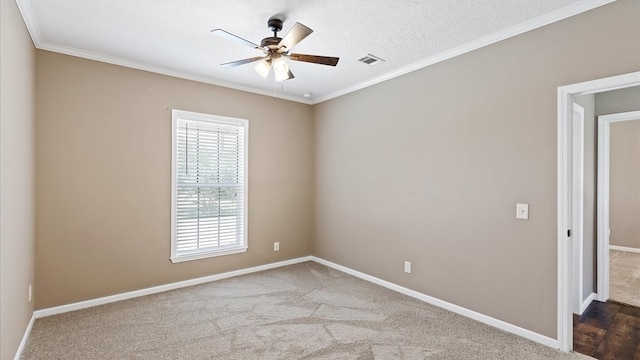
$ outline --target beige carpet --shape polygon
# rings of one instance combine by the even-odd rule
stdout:
[[[610,250],[610,300],[638,307],[640,307],[640,253],[636,253],[612,250]]]
[[[566,354],[491,327],[312,262],[300,264],[178,290],[39,319],[35,323],[22,359],[339,359],[519,359],[591,359],[579,354]]]

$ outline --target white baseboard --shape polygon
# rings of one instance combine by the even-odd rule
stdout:
[[[640,249],[638,248],[626,247],[611,245],[609,246],[610,250],[625,251],[625,252],[640,253]]]
[[[559,344],[558,340],[537,333],[474,311],[421,293],[398,285],[366,274],[331,262],[314,256],[312,256],[313,261],[346,273],[392,290],[447,310],[489,325],[525,338],[559,350]]]
[[[32,315],[24,334],[21,342],[17,351],[15,355],[14,360],[19,360],[26,345],[35,320],[35,315]]]
[[[249,268],[188,280],[158,286],[104,297],[50,308],[35,311],[34,315],[35,319],[44,317],[68,312],[134,298],[168,291],[191,286],[257,272],[300,263],[313,260],[311,256],[308,256],[279,262],[267,264]]]
[[[309,261],[314,261],[321,264],[406,295],[486,324],[550,347],[558,349],[559,345],[558,340],[551,338],[506,322],[430,296],[334,263],[314,256],[308,256],[299,258],[209,276],[173,283],[125,293],[35,311],[16,358],[18,360],[30,332],[34,319],[82,309],[153,294],[238,276]]]
[[[591,302],[595,300],[597,296],[595,293],[591,293],[582,303],[580,307],[580,310],[578,315],[582,315],[587,308],[591,303]]]

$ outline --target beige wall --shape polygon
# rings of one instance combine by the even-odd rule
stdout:
[[[633,111],[640,110],[640,86],[635,86],[627,88],[599,93],[595,94],[595,106],[596,116],[600,115]]]
[[[313,254],[552,337],[556,331],[556,86],[640,70],[639,1],[623,0],[314,107],[42,51],[37,51],[37,141],[36,308],[44,308],[281,260]],[[250,119],[249,251],[245,254],[177,264],[169,263],[170,113],[172,108]],[[515,202],[530,203],[530,221],[515,221]],[[402,260],[413,261],[412,275],[402,273]],[[272,241],[281,241],[281,252],[272,253]]]
[[[636,120],[612,123],[610,127],[610,227],[611,231],[610,244],[613,245],[640,249],[640,123],[640,119]]]
[[[68,56],[42,51],[37,51],[37,157],[36,308],[40,309],[293,258],[311,254],[313,197],[313,126],[310,106]],[[174,264],[170,262],[170,220],[171,112],[173,108],[250,120],[249,140],[249,220],[247,253]],[[280,241],[280,252],[273,252],[273,241]]]
[[[640,215],[640,177],[638,160],[640,162],[640,126],[636,120],[628,123],[615,123],[611,125],[610,143],[610,167],[610,227],[612,232],[610,240],[611,245],[640,248],[640,226],[638,222]],[[610,114],[640,110],[640,86],[595,94],[595,105],[596,115]]]
[[[360,91],[321,104],[316,107],[316,228],[315,255],[554,338],[557,330],[557,102],[557,86],[640,70],[640,1],[622,0]],[[516,202],[530,203],[530,220],[515,220]],[[403,274],[403,260],[413,261],[413,274]]]
[[[0,359],[12,359],[15,355],[32,315],[33,303],[28,301],[28,286],[34,283],[35,165],[35,50],[15,2],[11,0],[0,0],[0,215]]]

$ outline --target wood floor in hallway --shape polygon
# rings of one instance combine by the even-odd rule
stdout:
[[[613,302],[603,302],[593,301],[587,309],[581,316],[574,314],[573,318],[574,336],[573,350],[577,352],[602,360],[640,360],[640,308],[634,307]]]

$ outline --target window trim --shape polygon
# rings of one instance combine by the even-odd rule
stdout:
[[[181,110],[172,109],[172,123],[171,134],[172,140],[171,155],[172,159],[171,164],[171,254],[170,259],[172,263],[176,263],[220,256],[242,253],[247,251],[248,247],[248,170],[249,144],[249,121],[245,119],[241,119],[207,114]],[[214,249],[179,255],[177,253],[177,124],[179,119],[194,120],[219,124],[232,125],[240,127],[244,130],[244,180],[242,188],[244,193],[243,200],[243,245],[222,247],[218,249]]]

